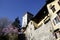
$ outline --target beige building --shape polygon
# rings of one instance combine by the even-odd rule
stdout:
[[[54,0],[54,1],[48,4],[47,6],[50,16],[50,20],[51,18],[52,25],[54,29],[54,35],[57,40],[60,40],[60,0]]]
[[[55,40],[55,38],[53,34],[53,30],[54,31],[50,20],[50,16],[49,16],[47,8],[47,4],[45,4],[42,9],[38,12],[36,16],[30,20],[30,21],[27,25],[26,31],[25,32],[27,39],[28,40]]]

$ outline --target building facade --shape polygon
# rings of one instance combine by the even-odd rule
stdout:
[[[52,25],[54,29],[54,35],[57,40],[60,40],[60,0],[54,0],[54,1],[48,4],[47,6],[50,16],[50,20],[51,18]]]
[[[46,19],[43,19],[40,23],[36,24],[34,21],[30,21],[27,28],[25,32],[26,32],[26,34],[27,40],[55,40],[55,38],[53,34],[53,30],[51,22],[48,16],[48,19],[45,21],[48,21],[45,25],[44,20]],[[36,29],[34,28],[37,27]],[[46,16],[45,18],[47,18]]]
[[[28,40],[60,40],[60,0],[52,0],[54,1],[50,0],[51,1],[47,0],[47,2],[43,7],[37,14],[37,15],[30,20],[28,24],[27,22],[28,21],[25,21],[27,24],[24,24],[28,26],[27,27],[25,31],[25,32],[27,39]]]

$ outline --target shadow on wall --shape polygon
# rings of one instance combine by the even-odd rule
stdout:
[[[25,34],[19,34],[18,39],[16,40],[26,40]],[[0,40],[9,40],[7,35],[5,36],[1,35],[0,38]]]
[[[26,40],[25,34],[21,33],[23,34],[19,34],[18,39],[19,40]]]
[[[8,36],[7,35],[5,36],[1,35],[0,38],[0,40],[8,40]]]

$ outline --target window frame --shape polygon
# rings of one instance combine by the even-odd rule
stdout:
[[[54,31],[54,35],[56,39],[60,38],[60,29],[59,28]]]
[[[60,5],[60,0],[58,1],[59,7]]]
[[[57,13],[57,14],[60,18],[60,9]]]
[[[50,7],[50,8],[54,14],[55,10],[56,11],[55,7],[56,6],[51,4]]]
[[[53,20],[53,24],[56,25],[59,23],[60,23],[60,21],[58,17],[58,14]],[[57,19],[58,19],[58,20],[57,21]]]

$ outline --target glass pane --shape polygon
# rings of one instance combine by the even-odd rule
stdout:
[[[57,14],[60,18],[60,9],[57,13]]]
[[[54,13],[56,10],[55,11],[55,6],[54,4],[51,8],[51,9]]]
[[[59,6],[60,4],[60,0],[58,2]]]
[[[55,25],[60,22],[60,19],[57,15],[56,18],[55,17],[53,21],[54,25]]]

